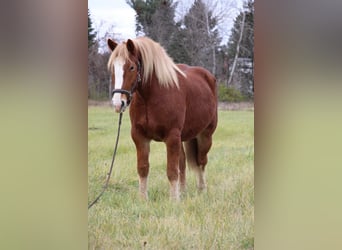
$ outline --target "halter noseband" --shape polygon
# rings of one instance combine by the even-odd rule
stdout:
[[[133,94],[134,93],[136,89],[138,84],[141,83],[141,75],[140,73],[141,69],[141,65],[139,60],[138,59],[137,66],[137,77],[135,82],[132,87],[130,91],[122,89],[114,89],[112,92],[112,97],[115,93],[119,93],[124,94],[127,96],[127,107],[130,104]]]

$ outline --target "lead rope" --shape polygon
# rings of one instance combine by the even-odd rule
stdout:
[[[106,190],[108,187],[109,182],[111,175],[114,164],[115,158],[116,155],[119,138],[121,125],[122,117],[123,112],[120,112],[119,120],[118,125],[118,129],[115,146],[113,155],[112,160],[112,161],[109,173],[107,174],[107,178],[104,186],[101,193],[100,193],[94,201],[87,205],[89,210],[100,198]]]

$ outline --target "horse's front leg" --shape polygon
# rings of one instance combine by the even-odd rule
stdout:
[[[150,140],[149,140],[142,136],[136,133],[132,132],[132,137],[136,147],[137,157],[137,170],[139,177],[139,190],[140,196],[144,199],[148,200],[147,185],[147,179],[149,171],[149,158],[150,144]]]
[[[179,166],[181,150],[182,150],[181,145],[181,140],[180,131],[176,130],[173,130],[168,136],[165,141],[167,149],[167,176],[169,180],[170,184],[170,198],[175,200],[179,200],[180,196],[179,191]]]

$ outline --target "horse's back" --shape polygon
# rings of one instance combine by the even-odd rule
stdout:
[[[205,84],[209,87],[211,91],[215,96],[216,98],[217,94],[216,79],[214,75],[204,68],[197,66],[191,66],[184,64],[178,64],[177,66],[185,73],[187,77],[187,81],[192,83],[194,82],[200,86],[203,84]]]

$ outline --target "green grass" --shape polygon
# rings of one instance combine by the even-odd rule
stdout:
[[[206,173],[208,188],[205,193],[197,193],[195,175],[187,169],[187,190],[179,203],[169,201],[169,184],[166,175],[166,157],[165,144],[155,142],[151,144],[149,183],[149,201],[142,201],[138,195],[138,176],[136,170],[136,156],[135,147],[130,137],[130,125],[128,112],[124,113],[118,151],[109,187],[97,204],[90,209],[88,215],[88,249],[239,249],[253,249],[254,241],[254,113],[250,111],[219,111],[219,123],[214,136],[212,149],[209,153],[209,160]],[[111,162],[117,129],[118,115],[109,107],[92,107],[88,109],[88,160],[89,202],[100,192]]]

